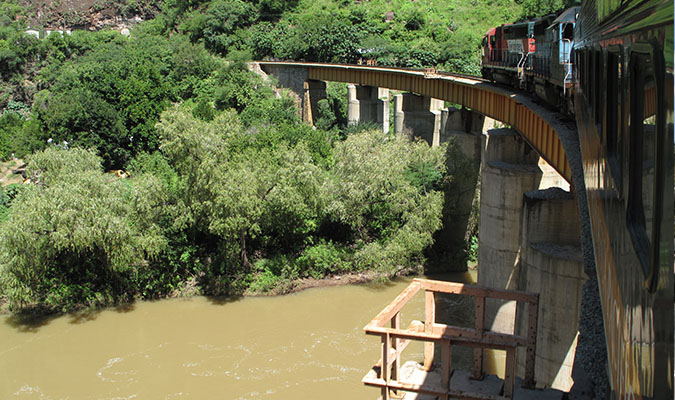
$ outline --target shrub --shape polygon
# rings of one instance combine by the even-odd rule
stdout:
[[[323,241],[318,244],[309,247],[304,250],[301,256],[297,259],[297,263],[300,269],[300,273],[304,276],[310,276],[317,279],[330,275],[345,271],[350,269],[351,265],[347,260],[347,253],[346,249],[337,245],[330,241],[326,242]]]

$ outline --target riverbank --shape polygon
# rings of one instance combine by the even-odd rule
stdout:
[[[285,281],[267,291],[259,291],[248,289],[239,297],[265,297],[280,296],[299,292],[307,289],[356,284],[362,284],[380,280],[385,281],[393,279],[400,276],[407,276],[413,274],[413,271],[405,270],[393,276],[375,271],[351,272],[343,274],[327,276],[322,278],[300,278],[295,280]],[[187,298],[206,295],[201,292],[196,279],[194,278],[184,282],[181,286],[164,297],[156,300],[166,299],[183,298]],[[0,296],[0,315],[24,314],[47,315],[53,314],[54,315],[67,314],[71,311],[65,313],[59,312],[42,312],[38,309],[32,309],[18,313],[12,313],[9,309],[9,303],[5,296]],[[138,297],[133,302],[147,300]],[[103,309],[108,307],[89,307],[93,310],[99,308]],[[86,310],[87,306],[82,306],[80,310]],[[108,306],[116,306],[114,303]]]

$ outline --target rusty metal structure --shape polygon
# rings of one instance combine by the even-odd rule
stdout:
[[[443,399],[453,398],[480,399],[513,398],[515,388],[516,366],[516,348],[521,347],[525,348],[525,385],[533,385],[535,360],[539,294],[486,288],[471,285],[422,279],[414,279],[412,283],[363,328],[367,334],[381,336],[381,358],[362,380],[364,384],[381,388],[381,399],[386,400],[392,398],[392,394],[401,391],[436,395]],[[483,361],[483,349],[506,350],[506,364],[503,394],[499,396],[491,396],[479,393],[464,391],[450,387],[452,371],[451,349],[453,345],[474,347],[473,379],[480,379],[484,378]],[[424,354],[424,369],[429,371],[432,367],[436,343],[441,348],[441,375],[440,386],[418,381],[406,381],[400,377],[402,352],[413,341],[421,341],[425,343]],[[485,328],[485,299],[497,299],[517,302],[516,317],[526,308],[527,336],[491,332]],[[435,296],[439,293],[472,296],[475,300],[475,324],[473,328],[451,326],[436,322]],[[425,311],[424,322],[414,321],[406,328],[401,327],[400,312],[407,303],[422,290],[425,294]]]
[[[379,87],[411,92],[421,95],[428,96],[464,106],[474,111],[509,125],[514,129],[568,182],[572,184],[572,172],[562,143],[559,138],[560,131],[567,128],[558,120],[558,114],[537,105],[529,98],[491,84],[481,78],[466,75],[443,73],[432,69],[422,70],[356,65],[286,62],[262,62],[257,62],[264,70],[266,66],[279,66],[302,69],[309,80],[342,82],[366,86]],[[303,110],[303,117],[308,113]]]

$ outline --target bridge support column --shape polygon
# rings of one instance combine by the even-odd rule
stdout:
[[[435,243],[430,252],[430,266],[436,267],[438,271],[467,271],[466,251],[471,235],[476,229],[477,221],[472,217],[474,202],[479,194],[479,177],[481,157],[481,142],[484,119],[482,115],[473,113],[467,110],[460,110],[453,108],[441,110],[441,131],[440,142],[448,145],[446,152],[448,173],[454,177],[445,191],[443,213],[443,228],[435,234]]]
[[[517,290],[519,285],[520,261],[520,245],[524,193],[538,188],[542,173],[537,166],[538,156],[515,132],[509,129],[494,129],[487,132],[484,140],[483,161],[481,173],[481,186],[478,269],[478,285],[496,288]],[[486,303],[486,326],[497,332],[508,333],[514,332],[515,302],[508,302],[491,300]]]
[[[355,125],[361,122],[370,122],[378,124],[381,128],[383,132],[389,132],[389,89],[357,85],[348,85],[348,125]]]
[[[303,122],[307,122],[314,125],[318,116],[318,102],[321,100],[326,98],[326,84],[324,81],[312,80],[308,80],[303,83],[302,112],[302,116]]]
[[[440,144],[446,142],[448,138],[461,133],[471,134],[479,138],[483,131],[485,123],[485,116],[475,112],[465,109],[458,109],[454,107],[449,107],[441,110]],[[480,158],[480,153],[478,153],[476,158]]]
[[[435,146],[440,145],[441,119],[441,110],[444,104],[442,100],[436,99],[426,96],[422,96],[411,93],[405,93],[394,96],[395,106],[395,133],[401,135],[406,135],[412,139],[419,137],[427,141],[430,145]]]
[[[587,279],[583,269],[583,256],[580,240],[580,227],[576,202],[572,193],[559,188],[549,188],[525,193],[521,247],[521,265],[519,289],[533,292],[540,293],[535,379],[537,386],[551,387],[568,392],[573,384],[571,377],[577,343],[582,293],[582,287]],[[518,368],[524,370],[524,350],[518,361]],[[519,326],[520,333],[526,335],[527,327]]]
[[[577,343],[582,287],[587,278],[583,271],[583,258],[580,243],[580,227],[575,198],[571,193],[554,185],[557,181],[557,173],[540,160],[537,154],[514,132],[508,129],[496,129],[488,132],[485,139],[481,177],[481,201],[478,284],[490,287],[540,293],[536,356],[535,380],[537,385],[568,391],[573,383],[571,375]],[[524,325],[526,314],[515,316],[515,302],[500,302],[492,300],[486,303],[486,325],[493,331],[526,335],[529,327]],[[524,376],[525,357],[524,350],[518,355],[519,376]],[[542,173],[540,167],[544,167],[547,172]]]

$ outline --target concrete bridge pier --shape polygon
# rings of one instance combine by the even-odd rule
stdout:
[[[303,84],[302,111],[302,118],[303,122],[307,122],[313,125],[318,117],[318,102],[321,100],[326,98],[326,82],[322,81],[307,79]]]
[[[355,125],[362,122],[370,122],[378,124],[385,133],[389,132],[389,89],[369,86],[353,85],[348,85],[348,125]]]
[[[478,283],[483,286],[540,293],[535,370],[536,385],[568,391],[573,384],[571,375],[577,343],[582,287],[587,278],[583,271],[583,257],[580,242],[580,227],[576,202],[573,194],[566,190],[569,186],[563,182],[564,188],[555,187],[561,178],[511,129],[494,129],[487,132],[484,140],[481,191],[481,204],[478,271]],[[485,306],[486,325],[493,331],[527,336],[529,327],[525,326],[526,314],[515,315],[515,302],[491,300]],[[524,376],[524,351],[518,354],[518,376]]]
[[[471,234],[476,227],[477,221],[472,216],[474,200],[480,192],[478,182],[482,152],[481,147],[482,132],[485,119],[482,115],[465,110],[460,110],[452,107],[441,110],[441,127],[440,142],[449,144],[446,150],[447,166],[447,172],[453,176],[452,182],[448,182],[445,192],[443,212],[443,228],[435,234],[435,243],[430,253],[431,265],[441,271],[465,271],[467,267],[466,251]]]
[[[553,187],[547,189],[527,192],[524,196],[521,245],[520,290],[540,293],[535,379],[537,386],[569,391],[574,383],[571,378],[577,343],[583,285],[587,279],[583,266],[583,254],[580,241],[580,227],[576,202],[573,194],[560,188]],[[518,368],[524,372],[524,352],[518,356]],[[526,336],[526,327],[519,321],[519,333]]]
[[[471,134],[479,138],[483,131],[484,131],[486,119],[484,115],[465,109],[460,109],[453,107],[449,107],[441,110],[441,133],[440,142],[443,143],[447,141],[450,135],[461,133]],[[481,156],[479,152],[478,157]]]
[[[443,100],[432,98],[428,96],[422,96],[411,93],[405,93],[394,96],[395,114],[395,133],[399,135],[405,135],[412,139],[417,137],[422,138],[427,141],[429,145],[436,146],[440,144],[441,121],[441,110],[444,105]]]
[[[481,190],[479,231],[478,284],[483,286],[504,289],[519,290],[521,236],[524,193],[537,189],[542,175],[537,165],[539,156],[512,130],[503,128],[488,131],[484,137],[483,156],[483,163],[481,171]],[[492,300],[486,303],[486,326],[494,331],[504,333],[513,333],[515,328],[514,317],[516,303]]]
[[[288,89],[298,108],[298,113],[304,122],[314,125],[318,116],[318,102],[326,97],[326,84],[324,81],[309,79],[308,70],[303,68],[299,69],[295,68],[289,68],[283,65],[267,64],[262,68],[260,64],[254,63],[250,63],[249,69],[261,75],[266,79],[270,75],[275,77],[277,86]]]

